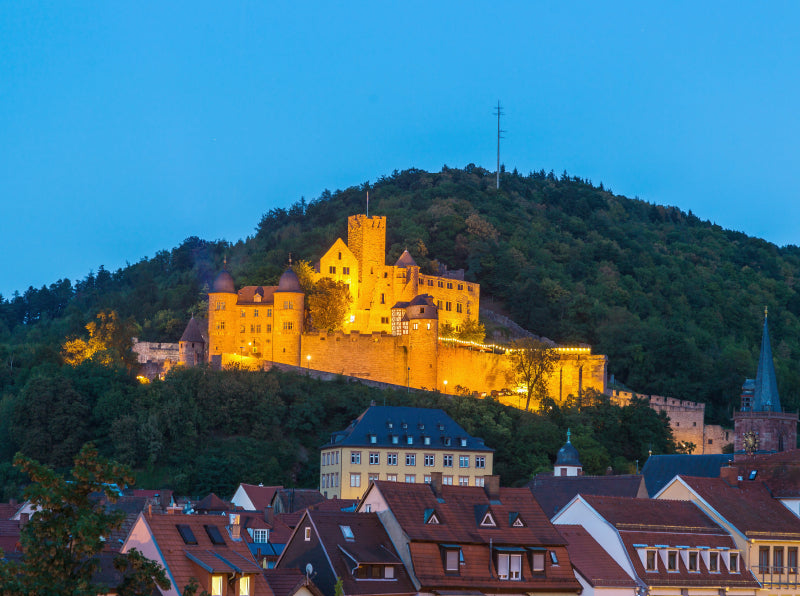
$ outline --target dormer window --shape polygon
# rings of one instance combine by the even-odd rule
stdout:
[[[738,552],[729,552],[729,572],[734,573],[738,573]]]
[[[719,572],[719,553],[715,552],[709,552],[708,568],[710,572]]]
[[[445,573],[449,575],[455,575],[460,573],[460,565],[464,564],[463,551],[459,545],[449,544],[442,544],[440,546]]]
[[[677,564],[678,555],[677,551],[671,551],[673,550],[667,552],[667,570],[670,572],[674,572],[678,570],[678,562]]]
[[[401,428],[404,430],[406,430],[408,427],[407,423],[404,421],[402,422],[401,423]]]
[[[425,428],[425,426],[423,422],[419,422],[418,425],[418,429],[420,430],[424,430]]]
[[[407,444],[412,445],[413,445],[414,441],[413,436],[409,435],[408,437],[407,435]]]
[[[520,581],[522,579],[521,575],[522,565],[522,554],[497,553],[497,568],[498,578],[502,580]]]
[[[429,436],[425,436],[424,435],[423,440],[424,445],[430,445],[430,438]]]
[[[388,422],[387,420],[387,428],[392,429],[393,427],[393,423],[390,419]]]
[[[653,550],[646,550],[646,571],[657,571],[657,551]]]
[[[496,527],[496,524],[491,512],[486,512],[486,513],[480,523],[480,527]]]
[[[525,524],[520,516],[518,512],[510,512],[509,516],[510,520],[510,526],[519,528],[520,527],[525,527]]]
[[[424,524],[438,525],[441,523],[434,509],[426,509],[424,512]]]
[[[690,551],[688,554],[688,570],[691,572],[699,572],[699,553],[696,551]]]
[[[461,447],[466,447],[467,445],[467,439],[465,438],[461,438],[460,441]]]
[[[354,541],[354,535],[352,530],[349,525],[341,525],[339,526],[346,541],[350,542]]]
[[[393,444],[397,444],[399,443],[399,439],[398,435],[391,435],[391,441]]]
[[[443,423],[439,423],[438,426],[438,430],[440,431],[444,431],[445,429],[445,427]]]
[[[443,437],[444,445],[449,446],[451,445],[451,438],[449,437]]]
[[[552,551],[549,551],[551,563],[552,565],[556,566],[559,564],[556,552],[551,550]]]
[[[377,436],[373,434],[371,434],[370,433],[369,438],[370,443],[375,444],[377,441]]]

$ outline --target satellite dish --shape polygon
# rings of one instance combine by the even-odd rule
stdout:
[[[311,563],[307,563],[305,569],[307,576],[310,576],[313,572],[313,567]]]

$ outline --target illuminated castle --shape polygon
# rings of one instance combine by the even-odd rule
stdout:
[[[236,291],[232,276],[225,270],[218,275],[209,294],[208,333],[208,357],[213,365],[259,368],[274,363],[363,378],[390,384],[452,392],[458,389],[484,393],[513,387],[511,363],[504,350],[497,346],[469,345],[439,338],[439,325],[448,324],[458,330],[467,320],[478,322],[480,285],[463,280],[463,270],[438,276],[425,275],[406,250],[394,265],[385,265],[386,217],[355,215],[348,218],[348,240],[337,239],[315,266],[316,281],[324,276],[347,285],[353,300],[341,332],[316,332],[304,328],[305,296],[296,274],[289,268],[281,277],[277,286],[246,286]],[[549,384],[553,398],[559,400],[591,387],[602,393],[606,387],[606,356],[592,354],[588,348],[564,349]],[[516,397],[506,401],[518,406]]]

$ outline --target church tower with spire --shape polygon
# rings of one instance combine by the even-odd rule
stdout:
[[[795,449],[797,440],[798,413],[784,412],[781,407],[769,337],[767,311],[765,310],[764,322],[760,355],[756,379],[746,379],[743,386],[741,410],[734,413],[734,454],[738,458],[757,453],[772,453]]]

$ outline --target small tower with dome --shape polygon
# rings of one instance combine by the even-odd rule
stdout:
[[[571,432],[568,428],[567,433],[567,442],[559,449],[554,467],[554,476],[578,476],[582,475],[582,465],[579,459],[578,451],[571,443]]]

